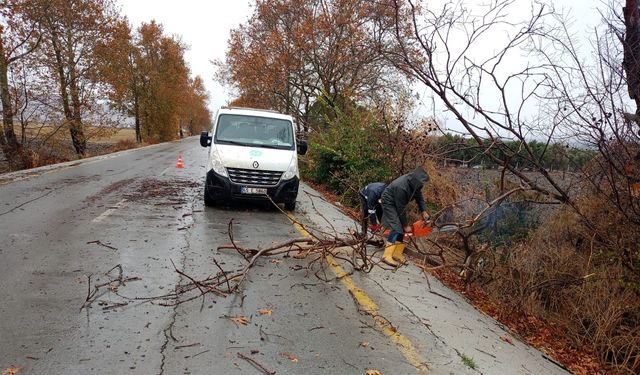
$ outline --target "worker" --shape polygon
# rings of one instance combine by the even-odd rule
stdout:
[[[397,266],[402,263],[405,263],[404,252],[406,245],[403,241],[405,233],[410,233],[412,229],[408,222],[406,211],[408,203],[412,200],[415,200],[424,221],[428,222],[430,217],[426,210],[422,189],[425,183],[429,182],[429,175],[420,165],[414,170],[407,174],[401,176],[392,181],[383,192],[382,197],[382,207],[383,211],[382,220],[383,227],[390,229],[382,260],[386,263],[393,266]]]
[[[370,184],[369,184],[359,191],[362,215],[362,237],[364,238],[367,233],[368,223],[371,222],[371,231],[376,232],[379,228],[379,223],[382,216],[382,212],[381,197],[383,192],[387,185],[382,182],[375,182]]]

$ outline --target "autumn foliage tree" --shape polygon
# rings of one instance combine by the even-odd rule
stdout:
[[[393,88],[404,83],[377,52],[372,40],[385,40],[392,30],[390,23],[377,15],[384,9],[378,2],[340,0],[336,1],[268,0],[258,0],[253,15],[248,22],[232,31],[225,60],[216,62],[219,81],[236,88],[235,104],[274,109],[295,115],[306,128],[311,122],[310,115],[312,106],[319,101],[327,105],[329,109],[343,107],[352,101],[366,101],[384,88],[394,92]]]
[[[209,128],[211,124],[211,115],[207,105],[209,101],[209,95],[200,76],[197,76],[189,80],[189,88],[186,99],[185,104],[182,108],[181,121],[181,136],[185,136],[182,133],[183,129],[187,130],[190,135],[195,135]]]
[[[183,135],[185,130],[192,135],[209,125],[208,94],[200,77],[193,77],[184,56],[186,46],[179,37],[166,35],[161,24],[152,21],[135,28],[121,14],[114,0],[8,0],[0,3],[0,95],[2,102],[3,121],[0,147],[14,170],[31,165],[32,159],[54,135],[68,131],[69,141],[57,142],[55,148],[70,143],[77,157],[85,157],[91,135],[99,129],[124,125],[127,117],[132,119],[135,125],[137,142],[170,140]],[[19,117],[21,140],[16,134],[14,120]]]
[[[33,19],[40,19],[43,35],[43,49],[48,52],[41,54],[42,60],[56,80],[63,113],[67,123],[74,149],[78,155],[83,156],[86,152],[86,140],[83,116],[95,102],[101,93],[102,83],[99,79],[98,70],[100,56],[96,53],[96,47],[107,42],[114,37],[115,28],[120,17],[114,2],[110,0],[86,0],[80,1],[50,0],[47,4],[40,7],[32,14]]]

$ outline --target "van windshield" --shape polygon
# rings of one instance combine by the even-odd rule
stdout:
[[[248,146],[292,150],[294,149],[294,144],[292,123],[288,120],[242,115],[237,115],[223,114],[219,116],[215,136],[215,143],[244,145]]]

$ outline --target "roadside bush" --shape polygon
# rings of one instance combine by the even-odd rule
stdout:
[[[329,187],[342,198],[342,203],[348,205],[356,205],[360,203],[356,192],[368,183],[379,181],[387,181],[392,175],[392,167],[384,153],[383,145],[380,141],[383,135],[383,131],[368,111],[357,109],[352,111],[340,113],[322,132],[311,132],[309,152],[301,168],[304,175],[314,181]]]

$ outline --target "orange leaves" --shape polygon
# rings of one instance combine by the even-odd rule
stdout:
[[[216,61],[215,65],[220,69],[217,78],[220,82],[235,85],[239,90],[238,103],[254,106],[260,105],[276,108],[286,105],[298,108],[309,104],[310,95],[315,96],[320,91],[330,92],[337,96],[354,96],[377,85],[380,80],[384,80],[388,70],[383,68],[376,44],[387,40],[371,34],[373,29],[377,33],[393,32],[390,23],[383,22],[383,31],[379,19],[385,7],[376,7],[367,2],[341,1],[325,3],[296,0],[279,1],[264,0],[257,6],[251,19],[231,32],[225,61]]]
[[[287,352],[282,352],[281,351],[280,356],[289,360],[292,362],[297,363],[298,361],[297,357]]]
[[[10,367],[5,369],[4,368],[0,374],[1,375],[14,375],[18,373],[22,370],[22,367],[16,367],[12,366]]]
[[[238,326],[244,326],[248,325],[251,321],[248,317],[240,315],[235,315],[237,316],[226,316],[228,319]],[[257,313],[262,316],[265,315],[272,315],[273,311],[274,310],[266,308],[262,308],[257,310]]]
[[[271,315],[273,311],[270,309],[262,308],[264,309],[259,309],[257,310],[258,314],[263,315]]]
[[[512,339],[506,336],[500,336],[500,339],[505,342],[511,345],[514,345]]]
[[[235,316],[231,317],[228,317],[229,319],[230,320],[238,326],[243,325],[247,326],[246,325],[251,322],[250,321],[247,317],[243,316]]]

